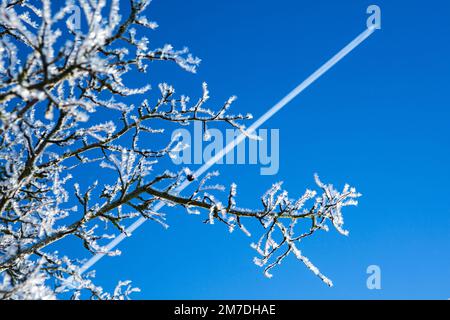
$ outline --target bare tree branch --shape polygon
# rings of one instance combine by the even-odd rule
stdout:
[[[181,148],[180,141],[164,134],[165,125],[179,126],[199,122],[206,126],[221,123],[246,133],[243,122],[252,116],[230,113],[234,96],[214,110],[207,108],[209,96],[208,87],[204,83],[200,97],[194,104],[185,96],[175,96],[175,88],[165,83],[159,84],[159,98],[154,102],[148,82],[137,88],[128,88],[124,77],[131,72],[146,73],[148,65],[155,61],[174,63],[189,72],[195,72],[201,60],[189,54],[187,49],[177,50],[169,45],[154,49],[149,46],[148,33],[158,26],[143,15],[149,0],[129,0],[129,15],[122,19],[118,0],[69,1],[55,11],[49,0],[43,0],[39,9],[33,5],[34,1],[1,0],[0,9],[0,299],[50,299],[70,290],[73,298],[112,299],[125,298],[136,290],[127,282],[120,282],[114,293],[107,293],[92,281],[93,273],[81,274],[82,260],[65,254],[52,252],[52,246],[68,236],[77,239],[91,253],[107,253],[113,256],[119,252],[107,252],[104,246],[107,240],[125,232],[126,226],[140,216],[166,226],[166,215],[153,209],[158,201],[180,208],[189,213],[204,213],[204,223],[222,223],[231,231],[238,229],[250,236],[246,224],[260,231],[260,238],[253,246],[259,255],[254,262],[264,268],[266,276],[291,253],[327,284],[332,284],[297,248],[302,240],[331,225],[342,234],[348,234],[343,228],[342,207],[356,204],[359,194],[347,184],[341,192],[315,178],[321,193],[309,190],[297,199],[291,199],[279,183],[274,184],[261,198],[261,208],[254,210],[240,208],[236,205],[237,189],[234,183],[226,194],[216,185],[207,184],[218,175],[214,171],[199,181],[189,174],[188,168],[163,168],[159,160],[171,157]],[[98,168],[98,177],[101,181],[82,187],[76,176],[77,170],[87,170],[89,166]],[[155,135],[165,139],[165,146],[144,147],[139,141]],[[180,195],[173,190],[187,179],[193,182],[194,190]],[[74,25],[73,8],[78,8],[87,24],[82,27]],[[101,110],[107,110],[110,118],[101,124],[92,116]],[[113,229],[113,234],[104,234],[95,227],[100,222]],[[137,106],[130,105],[130,96],[143,98]],[[103,169],[111,170],[109,174],[101,175]],[[75,279],[68,287],[68,279]]]

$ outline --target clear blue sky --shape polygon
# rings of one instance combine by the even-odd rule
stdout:
[[[151,79],[152,85],[165,81],[175,85],[178,93],[186,93],[195,98],[200,92],[202,80],[209,83],[213,103],[219,105],[233,93],[240,97],[232,110],[260,115],[362,31],[365,27],[367,5],[378,4],[382,9],[382,29],[267,123],[263,127],[280,129],[280,170],[276,176],[260,176],[258,166],[219,166],[223,183],[238,182],[240,204],[255,207],[259,205],[259,196],[275,181],[283,180],[292,197],[301,195],[307,187],[314,187],[313,174],[317,171],[324,181],[333,183],[340,187],[347,181],[363,193],[359,206],[345,211],[346,226],[350,231],[350,237],[343,237],[334,232],[320,234],[302,243],[303,251],[336,285],[329,289],[292,256],[275,271],[273,279],[266,279],[252,260],[255,254],[249,245],[252,240],[238,232],[231,234],[221,225],[204,225],[199,217],[186,215],[182,210],[169,209],[168,213],[169,231],[150,221],[121,244],[122,257],[104,259],[96,265],[98,281],[110,289],[117,279],[130,279],[143,290],[134,297],[143,299],[244,298],[264,299],[353,298],[450,298],[450,143],[449,112],[450,59],[450,3],[446,1],[382,1],[226,0],[154,0],[149,9],[149,17],[161,25],[150,37],[154,47],[170,42],[176,47],[187,46],[204,61],[195,76],[165,63],[152,66]],[[366,267],[373,264],[380,265],[382,273],[382,290],[366,289]]]

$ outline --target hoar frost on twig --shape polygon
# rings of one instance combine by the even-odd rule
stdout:
[[[140,35],[156,28],[157,24],[148,20],[144,14],[150,0],[131,0],[123,3],[129,6],[128,15],[121,17],[119,0],[68,1],[56,11],[50,1],[0,0],[0,299],[52,299],[64,294],[75,299],[85,297],[96,299],[124,299],[137,290],[127,282],[121,282],[111,295],[93,282],[94,272],[80,273],[83,260],[56,251],[53,245],[69,237],[79,240],[89,253],[119,254],[119,251],[107,252],[105,242],[125,230],[128,223],[140,216],[167,226],[166,215],[152,209],[155,202],[161,201],[172,206],[183,207],[189,213],[207,213],[206,223],[224,223],[230,231],[238,229],[251,236],[243,222],[255,220],[262,228],[263,234],[253,246],[259,255],[255,260],[270,278],[270,271],[291,253],[327,284],[332,284],[300,251],[299,242],[319,230],[328,230],[329,224],[345,236],[341,209],[346,206],[355,205],[359,194],[347,185],[341,192],[315,178],[321,194],[308,190],[298,200],[291,199],[278,182],[262,196],[262,209],[252,210],[239,208],[236,203],[237,185],[231,185],[228,196],[223,198],[224,187],[217,184],[207,184],[219,174],[213,171],[201,179],[192,175],[188,168],[169,170],[160,168],[159,159],[172,156],[185,147],[176,139],[167,139],[164,147],[144,148],[140,141],[154,135],[165,135],[161,122],[183,125],[198,121],[204,124],[206,135],[208,124],[223,123],[246,133],[243,121],[251,119],[251,115],[233,114],[229,112],[236,97],[231,97],[220,108],[208,109],[209,90],[205,82],[200,98],[193,104],[187,96],[177,97],[173,87],[165,83],[159,84],[159,99],[151,103],[150,85],[131,88],[126,85],[125,76],[131,72],[147,73],[151,62],[172,62],[189,72],[195,72],[200,62],[185,48],[178,50],[169,45],[152,50],[148,37]],[[75,171],[94,166],[99,169],[98,181],[89,186],[82,186],[75,176]],[[79,6],[85,25],[78,29],[70,18],[73,6]],[[194,190],[186,194],[172,192],[186,179],[193,182]],[[112,117],[96,123],[91,115],[106,109]],[[144,97],[139,105],[131,105],[126,99],[131,96]],[[101,170],[110,170],[107,181],[102,181]],[[309,222],[308,231],[301,233],[298,228]],[[69,286],[66,279],[73,279]]]

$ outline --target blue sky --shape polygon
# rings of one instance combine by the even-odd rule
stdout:
[[[377,3],[382,9],[382,30],[378,31],[333,69],[265,124],[263,128],[280,128],[280,170],[276,176],[260,176],[258,166],[218,166],[223,184],[237,182],[240,206],[258,207],[260,195],[274,182],[282,180],[292,196],[300,196],[306,188],[314,186],[313,173],[318,172],[322,179],[341,187],[346,181],[363,193],[359,206],[345,211],[346,227],[351,231],[348,238],[333,232],[318,234],[302,243],[303,251],[336,285],[329,289],[292,256],[275,270],[273,279],[265,278],[260,268],[253,264],[254,251],[249,245],[253,240],[238,232],[231,234],[221,225],[204,225],[199,217],[186,215],[181,209],[168,209],[168,231],[150,221],[120,245],[122,256],[104,259],[95,266],[99,283],[110,289],[118,279],[130,279],[143,290],[135,299],[218,299],[222,298],[271,299],[350,298],[374,299],[379,298],[450,298],[450,196],[449,104],[450,46],[450,2],[434,0],[421,4],[404,1],[362,1],[226,0],[206,1],[154,0],[148,11],[149,17],[161,26],[149,37],[154,47],[169,43],[177,47],[187,46],[204,61],[195,76],[165,63],[152,65],[149,77],[153,86],[160,82],[172,83],[180,94],[200,95],[202,81],[208,82],[211,93],[210,105],[220,106],[230,95],[236,94],[239,98],[232,109],[237,112],[251,112],[257,118],[363,30],[366,24],[366,7]],[[382,290],[368,290],[366,286],[368,265],[379,265],[382,273]]]

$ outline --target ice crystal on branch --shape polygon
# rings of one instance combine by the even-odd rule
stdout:
[[[73,238],[91,254],[104,253],[117,256],[118,251],[109,252],[107,245],[109,240],[124,232],[127,226],[138,217],[143,217],[167,227],[166,215],[153,209],[156,201],[185,209],[187,213],[205,214],[205,222],[226,224],[230,232],[239,230],[251,237],[245,224],[255,221],[262,227],[262,236],[253,246],[260,256],[254,260],[270,276],[271,269],[291,253],[326,283],[331,283],[299,250],[299,242],[319,230],[327,230],[329,224],[345,235],[341,208],[355,204],[358,193],[347,185],[341,193],[315,178],[322,194],[307,190],[298,200],[291,200],[280,184],[275,184],[262,198],[262,208],[257,210],[242,209],[236,205],[237,185],[231,185],[228,196],[224,195],[225,187],[212,181],[219,173],[213,172],[198,178],[187,168],[163,168],[159,161],[173,155],[187,146],[165,135],[163,122],[182,126],[194,122],[202,123],[207,136],[207,126],[213,123],[223,123],[247,134],[243,122],[252,116],[231,113],[234,96],[215,108],[208,107],[209,91],[205,82],[200,97],[194,104],[187,96],[177,95],[173,87],[165,83],[158,84],[159,98],[152,103],[149,83],[131,86],[126,80],[130,72],[147,73],[149,64],[157,61],[173,63],[189,72],[196,72],[200,59],[192,55],[187,48],[177,49],[168,44],[154,50],[149,39],[157,24],[146,17],[147,0],[132,0],[125,2],[114,0],[70,0],[56,4],[49,1],[0,0],[0,299],[51,299],[68,295],[73,298],[124,299],[137,290],[124,281],[110,294],[94,283],[94,272],[85,273],[83,267],[84,260],[69,253],[56,252],[53,248],[65,238]],[[92,170],[97,181],[89,185],[77,178],[76,170]],[[166,138],[164,146],[146,146],[140,141],[158,135]],[[179,194],[174,190],[187,180],[194,185],[193,191]],[[95,114],[106,109],[110,118],[98,122]],[[309,232],[300,233],[296,227],[310,222]],[[126,15],[121,14],[121,5],[127,5]],[[133,97],[135,105],[129,104],[128,96]]]

